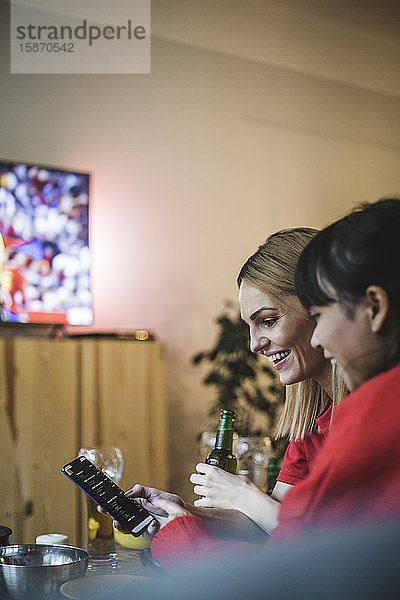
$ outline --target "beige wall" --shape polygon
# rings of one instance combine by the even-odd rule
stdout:
[[[244,260],[268,234],[279,228],[297,225],[322,226],[361,200],[373,200],[384,194],[400,193],[400,45],[394,36],[389,17],[374,22],[333,10],[335,1],[326,14],[306,0],[274,3],[257,0],[215,1],[152,0],[152,75],[47,75],[10,75],[6,23],[1,50],[1,123],[0,156],[90,170],[94,179],[92,205],[93,287],[97,329],[151,328],[165,344],[168,369],[168,391],[170,407],[172,478],[170,488],[191,497],[187,478],[196,459],[195,435],[208,425],[206,416],[211,392],[200,385],[201,372],[189,363],[194,352],[211,346],[216,331],[213,321],[227,299],[236,298],[235,275]]]

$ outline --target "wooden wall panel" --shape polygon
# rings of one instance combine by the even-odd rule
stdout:
[[[13,540],[17,543],[33,542],[37,534],[58,531],[68,534],[71,543],[83,545],[85,538],[85,505],[82,494],[60,473],[60,467],[77,454],[80,447],[104,444],[119,446],[123,453],[125,464],[121,485],[126,488],[136,482],[163,488],[168,486],[167,433],[167,415],[164,364],[162,357],[162,345],[158,342],[141,342],[90,338],[53,340],[45,338],[0,338],[0,523],[10,526],[14,532]]]
[[[81,411],[80,438],[79,442],[81,446],[88,447],[94,446],[100,444],[99,429],[100,412],[99,395],[99,367],[98,363],[99,343],[97,339],[93,338],[80,341],[81,373]]]
[[[165,389],[165,376],[161,344],[157,342],[141,342],[122,340],[102,340],[82,347],[83,381],[82,407],[84,428],[81,441],[85,447],[94,444],[119,446],[124,456],[124,469],[121,486],[126,488],[137,482],[164,488],[168,485],[167,452],[167,419]]]
[[[17,497],[11,526],[14,532],[13,541],[26,543],[33,542],[38,534],[54,531],[61,531],[69,535],[71,542],[76,541],[77,501],[76,492],[60,473],[60,466],[74,455],[77,437],[77,366],[76,343],[36,338],[16,338],[12,340],[2,340],[3,349],[7,348],[8,362],[6,370],[1,373],[8,383],[8,405],[12,407],[12,420],[9,412],[8,425],[11,432],[13,453],[11,463],[15,478],[12,484]],[[10,435],[8,440],[1,440],[1,449],[7,448],[10,440]],[[3,465],[1,492],[4,484],[4,469]]]
[[[2,338],[0,342],[0,464],[0,523],[11,527],[13,531],[13,541],[23,542],[23,527],[25,520],[25,512],[26,508],[22,491],[23,479],[19,458],[19,446],[20,430],[16,413],[16,402],[14,392],[14,372],[13,341]]]
[[[151,467],[151,475],[147,484],[166,490],[169,484],[169,469],[168,436],[169,425],[168,418],[168,408],[166,398],[166,382],[165,363],[163,353],[163,347],[154,348],[152,359],[154,366],[154,376],[150,376],[150,396],[151,400],[150,409],[150,415],[151,419],[150,423],[151,441],[150,445]]]

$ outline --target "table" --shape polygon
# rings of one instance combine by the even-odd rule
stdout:
[[[109,586],[109,576],[116,576],[116,582],[119,580],[118,575],[139,576],[140,581],[146,579],[150,580],[156,578],[164,572],[151,557],[150,548],[139,550],[128,548],[116,543],[111,546],[109,545],[102,549],[115,550],[110,552],[108,558],[104,551],[102,557],[100,551],[94,556],[89,554],[89,561],[87,573],[82,579],[85,586],[90,590],[89,580],[93,579],[93,588],[96,588],[95,581],[97,576],[101,582],[107,575]],[[50,599],[53,600],[66,600],[65,596],[60,592]],[[79,580],[73,580],[74,583]]]
[[[92,553],[89,546],[89,564],[86,576],[94,576],[97,574],[126,574],[139,575],[145,577],[153,577],[158,573],[163,572],[151,556],[150,549],[137,550],[125,547],[117,543],[113,543],[111,547],[105,545],[104,550],[108,550],[107,555],[105,552],[101,553],[101,547],[96,554]]]

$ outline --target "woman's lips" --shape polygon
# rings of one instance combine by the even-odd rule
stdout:
[[[275,369],[279,369],[284,365],[291,353],[290,349],[284,351],[278,352],[270,355],[267,357],[270,363],[271,362],[272,363]]]

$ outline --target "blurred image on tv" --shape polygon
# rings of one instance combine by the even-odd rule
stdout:
[[[82,325],[90,325],[93,321],[92,299],[90,283],[89,216],[89,174],[19,162],[0,161],[0,229],[4,243],[3,270],[1,276],[1,302],[2,320],[7,322]]]

